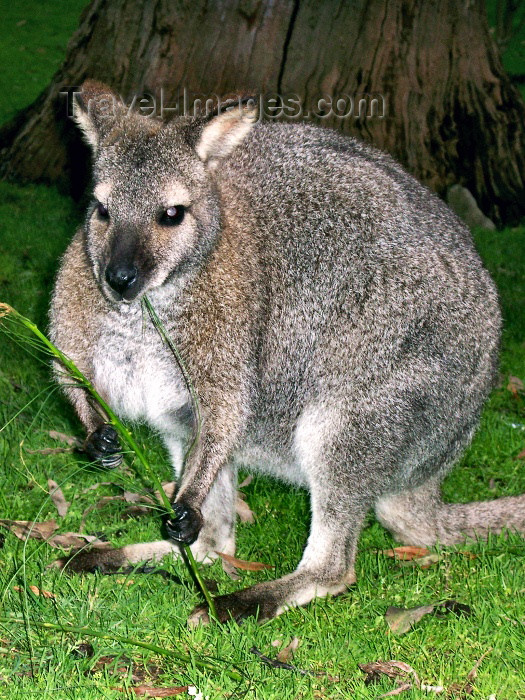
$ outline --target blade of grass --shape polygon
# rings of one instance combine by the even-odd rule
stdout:
[[[164,343],[168,346],[175,358],[183,377],[191,399],[191,405],[194,419],[193,424],[193,435],[192,440],[184,456],[183,464],[185,464],[200,438],[202,421],[198,396],[183,358],[180,352],[168,333],[165,327],[148,297],[144,296],[142,302],[148,313],[154,326]],[[186,563],[192,571],[203,594],[209,609],[209,615],[216,619],[216,611],[213,599],[209,593],[192,554],[190,547],[185,546],[183,550],[185,556],[188,560]]]
[[[222,671],[231,679],[237,681],[242,680],[242,674],[219,667],[214,663],[200,659],[194,658],[177,651],[162,648],[157,645],[120,635],[97,630],[84,626],[60,625],[61,624],[37,621],[31,621],[31,624],[40,628],[64,632],[89,636],[138,647],[148,650],[160,655],[175,659],[184,663],[193,663],[200,668],[213,671]],[[0,624],[6,624],[13,623],[26,624],[26,620],[22,618],[12,617],[0,616]]]

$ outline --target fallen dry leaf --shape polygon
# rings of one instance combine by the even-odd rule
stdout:
[[[518,398],[519,393],[525,391],[525,386],[522,380],[515,376],[509,375],[509,381],[507,386],[507,390],[511,392],[515,398]]]
[[[421,619],[425,615],[434,611],[434,605],[425,605],[407,609],[391,606],[386,610],[385,618],[392,633],[400,635],[409,631],[413,625]]]
[[[74,452],[74,448],[44,448],[40,449],[34,450],[25,449],[30,454],[51,455],[57,454],[70,453]]]
[[[387,556],[395,558],[404,561],[408,561],[426,556],[430,554],[430,552],[426,547],[410,546],[400,546],[393,549],[385,550],[381,552]]]
[[[481,664],[486,657],[493,649],[489,648],[476,662],[473,667],[469,672],[464,683],[456,682],[451,685],[448,690],[448,696],[454,698],[464,698],[473,694],[474,692],[474,681],[477,676],[477,672]]]
[[[40,540],[47,540],[58,528],[57,522],[53,519],[41,522],[17,520],[0,519],[0,526],[7,528],[10,532],[23,541],[32,538]]]
[[[220,552],[216,552],[217,555],[221,557],[223,561],[225,561],[229,563],[238,569],[249,571],[259,571],[265,569],[273,569],[273,566],[265,563],[248,561],[239,559],[233,556]]]
[[[140,494],[128,491],[124,491],[122,496],[123,500],[129,503],[138,503],[143,501],[144,497]],[[113,498],[119,499],[119,496]],[[147,499],[151,502],[151,499]]]
[[[48,433],[51,438],[61,442],[65,442],[67,444],[71,447],[82,448],[82,441],[76,437],[70,436],[54,430],[52,430]]]
[[[379,660],[377,661],[358,665],[361,670],[366,674],[365,685],[377,682],[380,680],[381,675],[385,675],[392,679],[395,679],[407,673],[412,675],[419,686],[419,679],[414,669],[406,663],[397,660],[383,661]]]
[[[255,520],[254,514],[246,502],[238,495],[236,502],[236,512],[240,519],[242,523],[247,523],[254,524]]]
[[[395,660],[389,661],[378,661],[365,664],[359,664],[359,668],[366,674],[365,685],[369,685],[378,682],[383,674],[399,683],[397,687],[377,697],[379,698],[389,697],[398,695],[414,686],[427,692],[441,693],[444,689],[443,686],[434,686],[421,683],[415,670],[410,666],[403,662]],[[412,676],[412,681],[408,682],[402,678],[407,675]]]
[[[299,645],[300,641],[298,637],[294,636],[289,644],[280,651],[278,653],[276,657],[278,661],[285,663],[291,660],[295,652]]]
[[[53,536],[47,540],[47,544],[55,548],[68,549],[73,548],[77,549],[83,547],[87,544],[97,544],[102,542],[98,537],[79,533],[68,532],[66,533],[58,534]]]
[[[234,565],[222,558],[221,564],[223,570],[226,574],[231,580],[237,581],[241,579],[241,577]]]
[[[188,686],[184,686],[165,688],[157,688],[145,685],[131,687],[131,689],[135,695],[139,696],[154,697],[169,697],[188,692]]]
[[[56,598],[56,595],[48,591],[40,590],[36,585],[31,585],[27,587],[33,594],[37,596],[41,596],[45,598]],[[14,586],[12,590],[19,592],[24,590],[21,586]]]
[[[436,553],[430,553],[428,555],[408,561],[404,561],[400,562],[400,565],[407,567],[407,566],[418,567],[422,569],[426,569],[430,568],[434,564],[444,559],[443,555]]]
[[[454,600],[446,600],[437,603],[406,609],[393,606],[389,607],[385,614],[385,618],[391,631],[395,634],[403,634],[407,631],[426,614],[435,613],[437,617],[443,617],[449,613],[468,616],[472,612],[469,606]]]
[[[57,510],[60,517],[65,517],[71,504],[70,502],[67,502],[61,489],[55,481],[51,479],[48,479],[48,487],[50,496]]]
[[[525,459],[525,450],[524,448],[516,457],[516,459]]]

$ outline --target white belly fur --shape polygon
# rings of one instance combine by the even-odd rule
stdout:
[[[126,315],[112,313],[102,328],[94,354],[94,385],[119,416],[127,420],[144,422],[163,432],[173,426],[177,411],[188,402],[189,396],[176,362],[169,349],[164,346],[156,330],[144,326],[140,307],[129,311]]]

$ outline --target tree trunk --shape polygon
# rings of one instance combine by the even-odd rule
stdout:
[[[4,176],[62,182],[77,196],[84,189],[87,173],[88,156],[67,116],[65,88],[80,85],[87,76],[106,82],[128,100],[145,92],[154,96],[157,114],[162,104],[173,109],[185,89],[193,93],[222,95],[238,91],[266,94],[265,111],[271,111],[270,93],[282,95],[290,118],[300,116],[359,136],[390,152],[423,182],[442,195],[450,184],[459,183],[471,189],[482,209],[499,223],[513,223],[525,214],[525,104],[504,73],[486,21],[483,0],[464,2],[453,0],[305,0],[218,0],[212,4],[204,0],[171,2],[167,0],[93,0],[82,16],[80,26],[70,41],[64,63],[40,97],[0,131],[1,171]]]

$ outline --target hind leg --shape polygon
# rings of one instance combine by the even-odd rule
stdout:
[[[363,489],[363,471],[370,466],[363,455],[351,456],[352,437],[344,427],[338,436],[325,411],[310,411],[301,417],[295,435],[296,460],[310,488],[312,517],[310,535],[299,566],[293,573],[273,581],[264,582],[234,593],[217,597],[215,601],[218,621],[239,620],[249,616],[257,616],[260,621],[275,617],[290,607],[305,605],[315,598],[343,593],[355,580],[354,564],[358,539],[364,518],[374,499],[370,488]],[[207,608],[200,606],[194,610],[189,620],[190,624],[209,621]]]
[[[323,597],[329,594],[337,595],[346,591],[349,585],[355,582],[354,564],[357,540],[367,508],[364,504],[349,504],[345,498],[335,499],[331,493],[330,504],[312,502],[313,513],[310,536],[301,561],[295,572],[276,580],[257,584],[249,588],[215,598],[215,605],[219,622],[225,622],[231,619],[238,621],[250,616],[256,616],[261,621],[278,616],[290,607],[306,605],[316,597]],[[208,610],[203,606],[198,606],[189,618],[190,625],[209,621]],[[332,508],[344,510],[347,521],[334,523]]]

